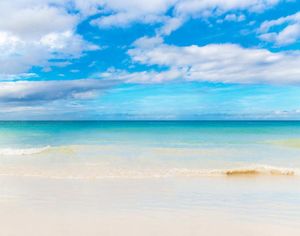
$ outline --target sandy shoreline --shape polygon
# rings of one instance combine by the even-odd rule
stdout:
[[[300,231],[295,224],[291,226],[266,223],[248,222],[235,218],[231,215],[207,214],[205,216],[198,214],[191,215],[189,212],[187,216],[182,212],[178,213],[170,212],[146,212],[106,214],[94,214],[82,212],[76,214],[62,211],[40,212],[32,209],[10,208],[4,209],[1,207],[2,211],[0,214],[3,225],[1,227],[1,234],[6,235],[28,235],[32,236],[39,235],[75,236],[88,235],[94,236],[99,235],[143,235],[147,236],[154,235],[208,235],[212,236],[216,235],[243,235],[248,236],[258,235],[262,236],[277,235],[281,235],[298,236]]]
[[[299,235],[300,231],[299,191],[295,187],[299,180],[287,177],[274,179],[275,178],[227,178],[219,179],[209,178],[197,179],[189,178],[185,179],[177,178],[154,180],[96,180],[92,181],[74,180],[55,180],[35,178],[5,177],[0,177],[0,183],[2,187],[0,191],[0,203],[1,235],[47,235],[67,236],[92,235],[194,235],[293,235]]]

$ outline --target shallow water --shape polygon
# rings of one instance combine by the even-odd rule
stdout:
[[[7,235],[132,235],[300,235],[300,122],[240,122],[0,122],[0,218],[3,225],[0,231]]]

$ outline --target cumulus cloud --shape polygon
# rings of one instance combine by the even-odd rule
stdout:
[[[227,1],[219,0],[154,0],[150,1],[130,0],[14,0],[12,1],[0,1],[0,13],[1,17],[0,26],[0,79],[26,73],[34,66],[42,67],[47,71],[52,65],[52,59],[60,59],[67,60],[80,57],[86,51],[99,49],[99,47],[86,41],[76,30],[79,23],[91,16],[95,16],[92,24],[102,27],[118,26],[117,27],[127,26],[135,22],[151,24],[160,22],[161,26],[156,32],[160,35],[167,35],[181,26],[187,19],[213,16],[218,15],[235,10],[241,11],[245,10],[254,11],[261,11],[278,3],[281,0],[255,0],[241,1],[231,0]]]
[[[110,71],[103,76],[124,80],[128,82],[143,83],[156,83],[179,79],[190,81],[202,81],[228,83],[261,83],[296,84],[300,83],[300,51],[287,51],[274,53],[264,49],[246,48],[233,44],[211,44],[204,46],[198,46],[194,45],[183,47],[165,44],[160,38],[147,38],[143,37],[135,42],[135,47],[128,52],[133,62],[145,65],[160,67],[160,70],[154,70],[130,73],[123,71]]]
[[[165,18],[165,14],[169,8],[175,4],[176,0],[156,0],[150,1],[128,0],[105,0],[103,5],[103,9],[108,13],[92,21],[92,24],[97,25],[100,27],[108,27],[115,26],[122,27],[127,26],[134,22],[149,23],[153,23],[162,22]]]
[[[109,88],[115,84],[115,81],[109,80],[104,81],[100,80],[92,79],[84,79],[80,80],[72,80],[38,81],[27,81],[5,82],[1,82],[0,93],[0,103],[12,103],[21,104],[36,103],[59,100],[66,99],[75,99],[82,100],[95,98],[99,93],[104,90]]]
[[[66,60],[80,57],[86,51],[99,49],[100,48],[84,40],[82,36],[76,33],[76,27],[83,18],[82,14],[77,13],[76,9],[84,9],[81,11],[86,12],[83,4],[80,4],[80,0],[69,1],[65,0],[60,1],[56,0],[15,0],[13,1],[0,1],[0,13],[1,17],[0,26],[0,79],[7,77],[15,76],[19,74],[25,73],[34,66],[47,67],[51,66],[50,60],[55,59],[61,59]],[[70,9],[71,4],[73,10]]]
[[[28,2],[22,1],[0,1],[0,10],[1,18],[0,27],[1,31],[9,32],[12,33],[18,37],[25,39],[38,39],[43,36],[49,33],[54,32],[63,32],[74,28],[79,21],[79,17],[73,14],[69,14],[62,8],[60,8],[43,3],[43,1],[39,2],[37,1],[29,0]]]
[[[278,46],[287,45],[297,42],[300,38],[300,12],[298,12],[298,13],[284,17],[279,18],[275,20],[267,21],[263,22],[260,27],[258,33],[259,31],[260,35],[259,38],[265,41],[274,43]],[[280,28],[278,31],[278,27]]]
[[[241,11],[261,12],[277,4],[281,0],[240,0],[242,1],[230,0],[225,1],[223,0],[156,0],[150,1],[128,0],[103,0],[102,8],[107,14],[101,16],[92,21],[92,24],[97,25],[100,27],[124,27],[136,22],[141,23],[161,23],[163,26],[158,32],[162,34],[168,34],[180,27],[184,22],[190,18],[204,18],[222,15],[224,13],[236,10]],[[243,20],[243,16],[242,16],[236,20]]]
[[[85,42],[81,36],[71,31],[67,31],[59,33],[50,33],[42,37],[38,40],[25,40],[13,34],[1,31],[0,32],[0,79],[10,76],[26,73],[32,66],[42,66],[52,65],[48,60],[55,59],[68,59],[80,57],[84,51],[99,49],[98,47],[92,44]]]

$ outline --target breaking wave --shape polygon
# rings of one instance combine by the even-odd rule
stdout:
[[[44,146],[46,147],[32,148],[17,149],[11,148],[6,148],[0,149],[0,156],[17,156],[30,155],[37,154],[48,150],[52,147],[48,146]]]
[[[219,174],[227,176],[255,176],[260,175],[279,176],[291,176],[298,175],[300,170],[288,168],[284,168],[269,166],[248,166],[250,167],[234,168],[230,169],[220,170],[211,171],[211,174]]]
[[[62,169],[51,170],[43,169],[45,170],[31,169],[4,169],[0,170],[0,176],[11,176],[32,177],[58,179],[140,179],[163,178],[186,177],[200,178],[205,177],[226,177],[224,178],[232,177],[277,176],[285,176],[289,177],[296,176],[300,176],[300,169],[292,169],[267,166],[261,166],[227,169],[190,169],[180,168],[162,169],[134,170],[113,168],[105,169],[86,169],[84,166],[80,167],[78,165],[76,169],[65,167]]]
[[[56,163],[54,166],[49,162],[49,166],[46,166],[41,169],[36,166],[34,161],[23,166],[24,162],[13,166],[0,165],[0,175],[26,176],[52,178],[96,179],[107,178],[157,178],[180,177],[223,177],[280,176],[300,176],[300,169],[294,168],[288,168],[277,166],[271,166],[263,164],[247,164],[244,166],[237,166],[233,162],[230,168],[212,168],[205,169],[201,168],[201,162],[199,168],[186,168],[175,163],[179,167],[175,168],[172,160],[163,167],[158,165],[149,164],[149,159],[137,158],[137,165],[131,165],[132,158],[128,163],[117,156],[111,154],[111,150],[115,150],[115,147],[107,146],[80,146],[72,145],[70,146],[61,146],[53,147],[49,146],[30,148],[17,149],[9,148],[0,149],[0,156],[28,156],[42,153],[51,154],[45,156],[48,158],[62,153],[62,158],[67,157],[67,162],[63,162],[61,166]],[[69,157],[75,157],[71,160]],[[110,160],[110,155],[113,157]]]

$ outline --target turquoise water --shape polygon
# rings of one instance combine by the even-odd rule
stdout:
[[[257,144],[266,141],[300,138],[300,122],[296,121],[57,121],[14,121],[8,122],[2,121],[0,124],[0,147],[31,147],[47,145],[88,144],[133,144],[175,146],[182,146],[223,145]]]
[[[92,174],[93,177],[114,176],[162,176],[185,175],[183,176],[223,173],[237,169],[243,172],[256,172],[266,174],[286,174],[298,175],[300,168],[300,122],[296,121],[37,121],[14,121],[8,122],[2,121],[0,125],[0,171],[6,175],[9,169],[13,169],[8,173],[17,172],[22,169],[23,173],[30,175],[41,169],[52,170],[49,176],[59,173],[67,173],[72,167],[72,174],[83,176]]]
[[[143,232],[150,232],[154,228],[165,228],[167,233],[162,235],[174,235],[181,229],[184,235],[300,235],[300,189],[300,122],[257,121],[239,121],[163,122],[159,121],[101,122],[70,122],[0,122],[0,214],[5,232],[18,231],[19,227],[14,226],[39,225],[43,236],[45,230],[52,235],[59,235],[62,224],[67,229],[65,235],[74,235],[85,234],[87,229],[95,229],[106,226],[117,230],[121,228],[115,220],[122,214],[130,226],[144,223],[136,221],[145,215]],[[220,229],[219,233],[206,233],[210,229],[215,229],[217,224]],[[111,235],[125,235],[126,229]],[[36,236],[36,228],[31,227],[35,233],[25,233]],[[151,224],[151,219],[157,219],[156,224]],[[191,233],[190,229],[195,229],[197,233]],[[25,234],[21,231],[13,235]],[[204,230],[199,234],[198,229]]]

